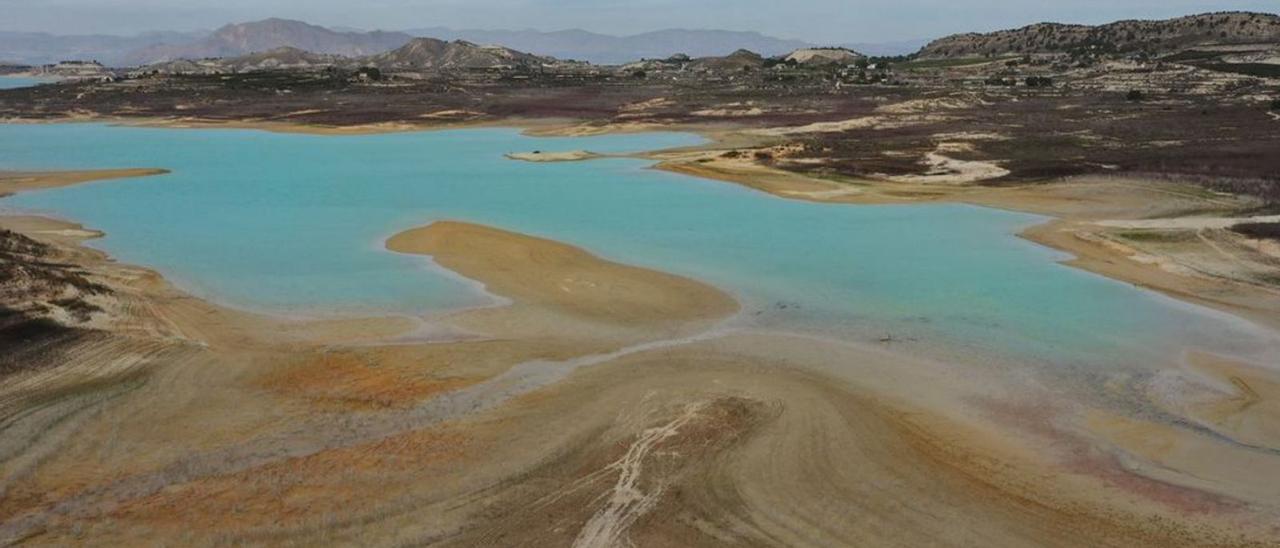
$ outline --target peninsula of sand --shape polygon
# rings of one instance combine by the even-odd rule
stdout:
[[[68,221],[0,215],[6,261],[19,265],[3,290],[21,304],[5,318],[35,317],[37,309],[76,301],[87,322],[25,322],[0,362],[0,542],[130,544],[300,543],[490,545],[795,545],[878,544],[1163,546],[1187,544],[1261,545],[1277,541],[1280,488],[1257,478],[1280,477],[1279,378],[1223,357],[1192,354],[1184,372],[1112,386],[1133,400],[1129,410],[997,366],[981,369],[911,357],[884,346],[732,327],[740,306],[730,294],[697,280],[612,262],[566,244],[460,221],[435,222],[388,238],[387,251],[420,256],[484,286],[507,303],[431,318],[377,317],[314,320],[257,315],[192,298],[146,268],[118,263],[82,243],[97,233]],[[143,171],[4,175],[0,192],[17,192],[101,178],[152,174]]]

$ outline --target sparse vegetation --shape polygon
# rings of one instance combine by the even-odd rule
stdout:
[[[1230,230],[1254,239],[1263,239],[1280,240],[1280,223],[1243,223],[1232,226]]]
[[[100,309],[83,299],[87,296],[111,293],[106,286],[89,280],[82,269],[74,265],[58,261],[52,249],[47,245],[15,232],[0,229],[0,304],[13,311],[39,315],[59,307],[81,321],[89,320],[89,314]]]
[[[1025,81],[1026,86],[1031,88],[1044,87],[1053,87],[1054,83],[1053,79],[1051,77],[1039,76],[1028,76]]]

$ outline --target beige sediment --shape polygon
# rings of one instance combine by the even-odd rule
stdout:
[[[414,433],[412,424],[392,416],[354,434],[344,427],[368,413],[409,413],[421,403],[482,382],[529,360],[563,360],[663,337],[695,332],[735,312],[738,305],[725,293],[692,280],[603,261],[571,246],[472,225],[445,223],[393,237],[394,246],[406,252],[431,252],[436,261],[483,280],[490,291],[515,299],[513,305],[461,312],[447,319],[485,336],[455,343],[382,345],[414,326],[402,318],[305,321],[261,316],[218,307],[184,295],[147,270],[112,263],[102,253],[78,247],[86,232],[65,222],[31,217],[3,217],[0,224],[64,248],[98,280],[109,284],[121,306],[111,308],[100,342],[67,348],[80,358],[9,378],[1,398],[7,417],[20,405],[67,400],[51,408],[50,424],[63,425],[46,435],[32,422],[30,439],[9,436],[0,453],[12,456],[0,478],[6,496],[0,504],[0,536],[7,541],[33,534],[55,544],[73,522],[92,531],[90,538],[139,541],[136,527],[112,531],[104,523],[176,523],[150,485],[172,484],[178,496],[195,490],[202,504],[188,505],[195,516],[210,517],[211,506],[227,500],[239,508],[254,502],[255,474],[272,474],[270,453],[319,461],[353,455],[348,445],[396,443],[422,448],[437,436],[432,429]],[[85,415],[68,395],[101,393],[120,385],[112,404]],[[211,536],[238,530],[225,516],[192,525]],[[368,494],[364,508],[384,506],[397,489],[388,485]],[[400,465],[430,455],[430,451],[385,464],[384,483]],[[206,456],[219,450],[245,455],[224,463]],[[520,461],[489,461],[507,473]],[[143,389],[126,390],[132,379],[147,379]],[[57,516],[72,509],[83,517],[69,521]],[[320,472],[290,465],[288,475]],[[405,484],[421,489],[423,477],[417,476]],[[53,432],[64,430],[77,434],[52,439]],[[311,509],[290,515],[319,516]],[[272,520],[291,519],[271,510]],[[8,400],[20,388],[22,400]],[[452,442],[439,450],[453,454]],[[495,393],[496,402],[512,396]],[[224,493],[210,496],[207,487]]]
[[[158,169],[113,169],[111,170],[98,170],[43,172],[0,171],[0,196],[21,192],[49,189],[73,185],[87,182],[148,176],[166,174],[168,170]]]
[[[98,411],[65,422],[76,434],[32,445],[20,475],[6,468],[0,524],[40,517],[30,540],[46,545],[89,539],[103,543],[178,542],[426,543],[447,540],[458,544],[569,543],[582,538],[605,538],[640,544],[925,544],[1016,546],[1034,544],[1148,546],[1271,543],[1277,533],[1264,525],[1277,514],[1275,499],[1221,467],[1270,457],[1232,450],[1231,459],[1207,459],[1221,441],[1174,430],[1184,451],[1171,456],[1134,434],[1133,417],[1102,409],[1078,415],[1050,411],[1066,397],[973,369],[912,360],[883,350],[774,334],[746,333],[641,349],[585,366],[560,382],[508,395],[508,404],[466,412],[442,424],[415,423],[414,410],[525,364],[530,367],[703,332],[738,309],[730,295],[694,280],[606,261],[574,246],[478,225],[446,221],[398,234],[386,242],[393,251],[421,254],[513,301],[511,305],[459,312],[445,320],[483,337],[443,344],[378,344],[412,326],[293,322],[228,310],[185,296],[145,270],[111,264],[98,252],[80,257],[90,269],[131,268],[135,275],[114,281],[131,302],[136,325],[181,338],[181,356],[154,361],[144,386],[117,397]],[[1240,411],[1211,400],[1195,409],[1177,411],[1255,442],[1270,439],[1263,414],[1234,431]],[[75,247],[78,227],[31,219],[16,227],[64,246]],[[256,457],[241,465],[208,457],[225,447],[245,447]],[[1248,392],[1267,395],[1272,385],[1248,379]],[[1025,408],[1012,405],[1010,393],[1037,401]],[[384,435],[369,439],[361,424],[375,425]],[[1008,431],[1007,421],[1022,421],[1030,431]],[[641,507],[626,505],[627,493],[644,497]],[[833,190],[824,185],[788,188],[800,192]],[[973,401],[1005,402],[985,409]]]
[[[451,319],[471,329],[492,331],[496,325],[508,335],[516,331],[524,332],[536,325],[546,327],[571,322],[578,334],[614,332],[629,339],[678,336],[703,328],[736,312],[738,305],[732,297],[713,287],[682,277],[602,260],[580,249],[565,244],[468,223],[445,221],[399,233],[387,240],[387,248],[397,252],[430,255],[437,264],[470,278],[482,280],[487,290],[515,301],[511,306],[470,311]],[[545,315],[559,318],[559,322],[538,320]],[[511,321],[515,315],[524,321]]]

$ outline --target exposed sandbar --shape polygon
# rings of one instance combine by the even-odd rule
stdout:
[[[725,292],[700,282],[674,275],[603,260],[579,248],[558,242],[465,222],[442,221],[396,234],[385,243],[393,251],[432,256],[437,263],[464,276],[482,281],[490,292],[512,299],[518,307],[537,307],[574,319],[658,332],[682,331],[690,323],[701,325],[733,315],[738,309],[736,301]]]
[[[129,169],[116,169],[69,171],[32,172],[0,171],[0,196],[21,192],[58,188],[87,182],[159,175],[169,173],[169,170],[159,169],[131,168]]]
[[[539,163],[564,162],[583,161],[602,157],[602,155],[592,152],[584,150],[574,150],[576,151],[556,152],[544,152],[538,151],[514,153],[510,153],[505,155],[508,159]]]

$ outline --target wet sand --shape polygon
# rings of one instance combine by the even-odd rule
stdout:
[[[387,241],[389,250],[423,255],[511,302],[452,314],[439,321],[462,335],[454,341],[423,343],[408,337],[421,326],[403,317],[313,321],[254,315],[187,297],[155,274],[78,246],[93,230],[58,221],[0,216],[0,224],[52,244],[116,292],[90,337],[49,354],[29,371],[5,378],[0,394],[6,435],[0,443],[0,540],[37,544],[240,543],[687,545],[868,544],[1159,546],[1188,544],[1261,545],[1279,541],[1280,497],[1255,475],[1278,467],[1274,373],[1206,355],[1151,378],[1118,373],[1096,384],[1057,386],[1034,373],[921,361],[885,349],[779,333],[726,331],[717,326],[738,311],[732,296],[695,280],[606,261],[562,243],[469,223],[442,222],[400,233]],[[1080,394],[1092,390],[1138,395],[1128,404],[1101,404]]]

